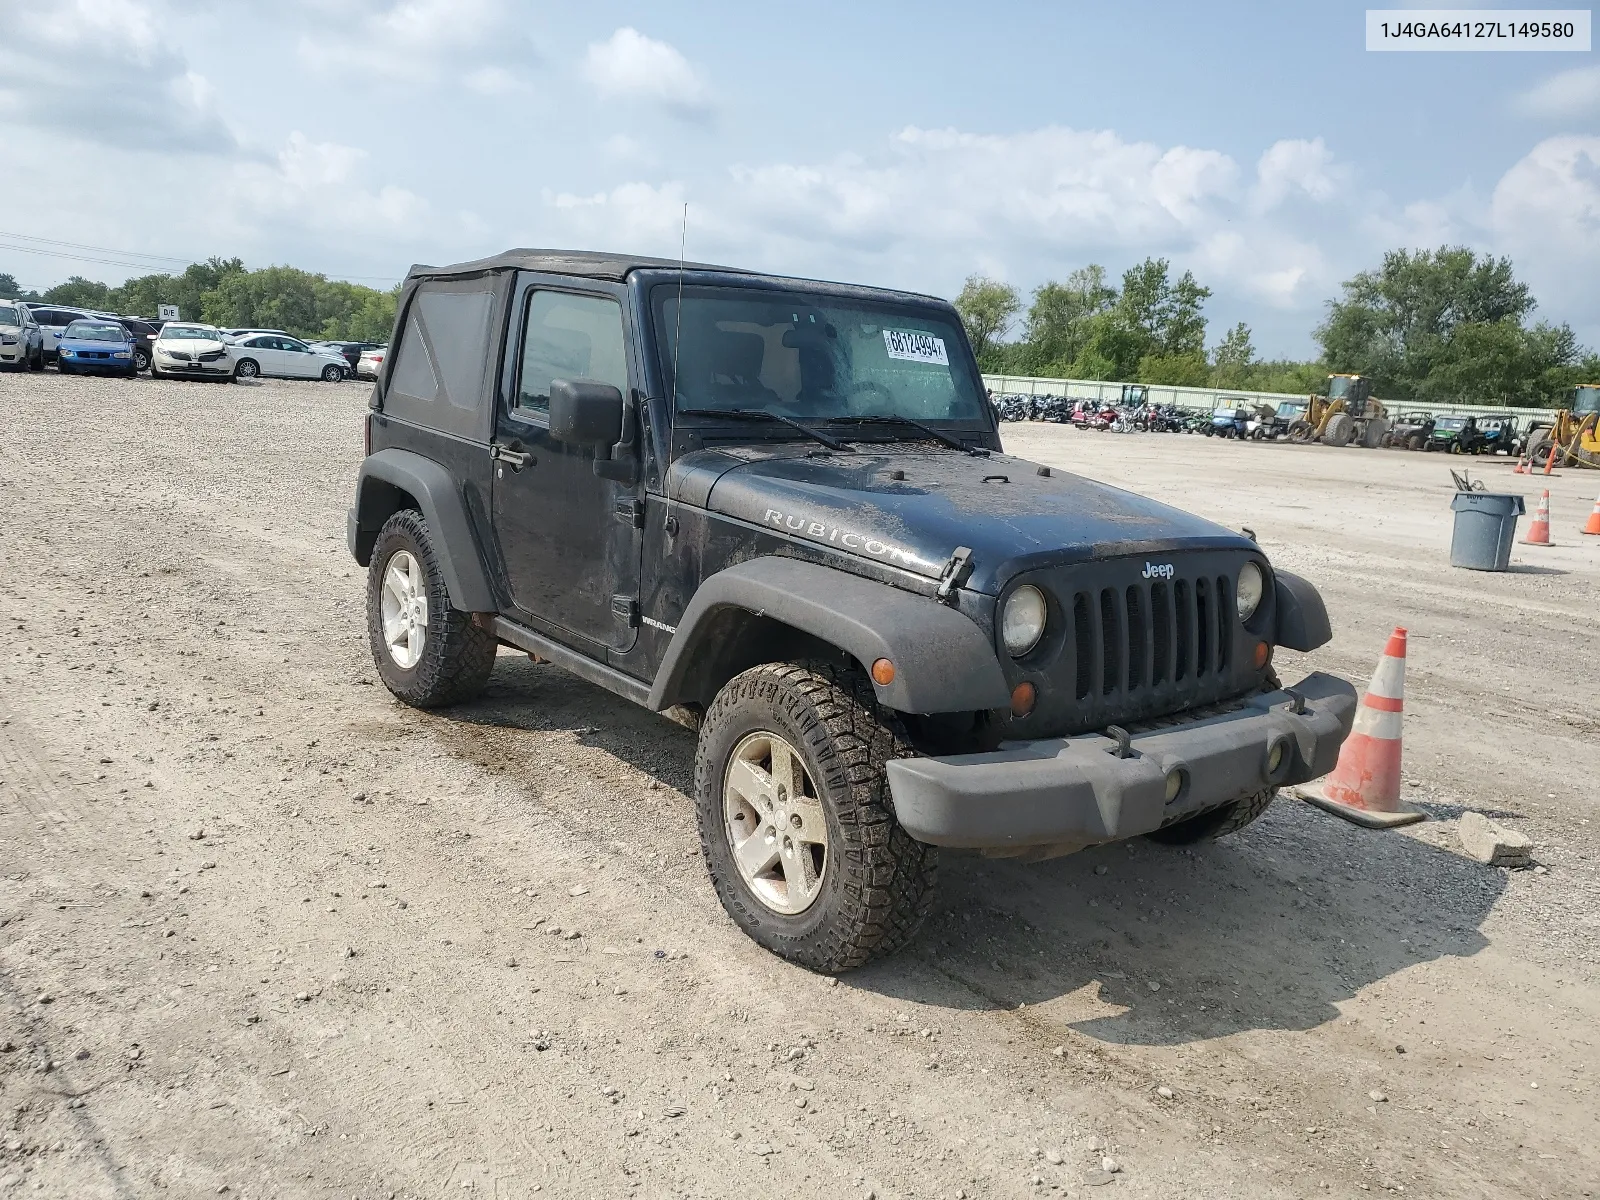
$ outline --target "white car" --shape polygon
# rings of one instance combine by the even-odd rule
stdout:
[[[357,378],[375,380],[381,370],[386,353],[387,347],[383,346],[362,352],[355,371]]]
[[[280,334],[258,334],[235,339],[232,349],[236,377],[246,379],[261,376],[314,379],[319,378],[327,382],[338,382],[349,376],[349,365],[342,355],[329,351],[316,349],[295,338]]]
[[[234,376],[234,359],[221,330],[216,327],[189,322],[173,322],[164,326],[152,345],[151,373],[153,378],[187,377],[232,380]]]
[[[13,301],[0,301],[0,367],[29,370],[42,370],[44,366],[43,337],[41,329],[26,306]]]

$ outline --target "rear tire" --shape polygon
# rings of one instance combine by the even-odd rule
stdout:
[[[860,672],[824,663],[767,663],[743,672],[723,687],[703,717],[696,756],[695,797],[702,852],[715,890],[727,913],[758,945],[819,973],[845,971],[895,951],[911,939],[931,905],[937,874],[937,849],[913,840],[895,821],[885,770],[885,761],[912,753],[896,720],[879,707],[871,686]],[[778,744],[798,762],[800,773],[761,766],[763,750]],[[798,797],[778,791],[777,773],[797,782]],[[773,861],[756,863],[766,837]],[[790,829],[801,857],[791,866]],[[757,771],[740,770],[739,762],[756,764]]]
[[[253,359],[244,359],[236,364],[233,374],[235,378],[248,379],[256,379],[259,375],[259,366]]]
[[[393,695],[415,708],[433,708],[464,702],[480,694],[496,663],[497,639],[473,623],[470,614],[453,609],[424,516],[415,510],[401,510],[390,517],[378,534],[368,569],[367,612],[370,648],[380,677]],[[390,587],[388,577],[391,567],[406,576],[404,587]]]
[[[1222,806],[1173,823],[1145,835],[1151,840],[1167,845],[1188,845],[1215,840],[1238,831],[1257,819],[1265,812],[1277,795],[1277,787],[1266,787]]]

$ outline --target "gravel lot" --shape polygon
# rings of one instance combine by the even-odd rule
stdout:
[[[1186,1196],[1587,1196],[1600,1175],[1595,1083],[1600,927],[1595,781],[1600,779],[1599,540],[1577,537],[1600,477],[1572,471],[1553,481],[1557,548],[1516,550],[1516,572],[1489,576],[1450,570],[1446,458],[1008,426],[1014,451],[1254,528],[1274,560],[1319,582],[1335,619],[1336,642],[1299,663],[1366,680],[1392,625],[1412,630],[1406,733],[1408,792],[1436,818],[1402,832],[1367,833],[1286,799],[1239,838],[1189,852],[1136,843],[1031,866],[947,856],[939,909],[907,954],[836,981],[795,970],[758,949],[729,924],[703,878],[688,799],[691,735],[553,668],[505,653],[483,701],[432,716],[398,706],[375,680],[363,632],[363,576],[343,548],[344,514],[359,461],[366,386],[265,382],[248,386],[0,375],[0,928],[1,1193],[60,1197],[831,1196],[843,1197]],[[1539,869],[1506,873],[1462,857],[1453,826],[1467,808],[1491,814],[1534,838]],[[1469,463],[1498,481],[1509,466]]]

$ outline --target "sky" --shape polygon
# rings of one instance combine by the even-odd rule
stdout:
[[[450,263],[521,245],[616,250],[692,259],[953,296],[975,271],[1029,290],[1093,261],[1116,275],[1150,254],[1210,286],[1210,342],[1242,319],[1264,357],[1312,357],[1312,331],[1342,282],[1393,248],[1462,244],[1510,257],[1541,303],[1537,317],[1571,323],[1588,346],[1600,346],[1600,60],[1592,53],[1367,53],[1362,8],[1351,4],[991,3],[536,4],[505,0],[0,0],[0,270],[41,288],[77,273],[111,282],[215,255],[294,266],[387,287],[414,262]],[[39,239],[76,244],[67,258]]]

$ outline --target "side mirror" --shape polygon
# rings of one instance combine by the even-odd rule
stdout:
[[[608,449],[621,440],[623,423],[624,403],[620,390],[614,386],[591,380],[570,380],[556,379],[550,385],[550,432],[558,441],[600,449]]]

